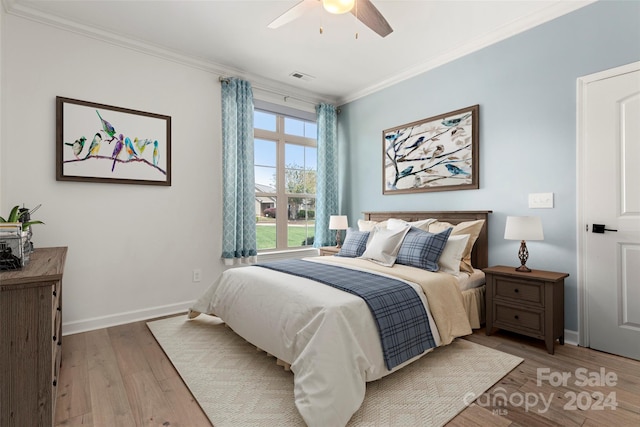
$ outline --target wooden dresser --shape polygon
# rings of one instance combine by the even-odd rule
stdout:
[[[486,334],[491,335],[494,327],[515,332],[544,340],[548,353],[554,354],[554,340],[559,339],[560,344],[564,344],[564,279],[570,275],[564,273],[536,270],[526,273],[516,271],[514,267],[496,266],[484,269],[486,280]]]
[[[62,312],[61,283],[67,250],[66,246],[53,248],[37,248],[31,255],[29,263],[20,270],[0,272],[0,367],[1,371],[0,392],[0,427],[46,426],[53,426],[58,374],[61,355],[61,322]]]

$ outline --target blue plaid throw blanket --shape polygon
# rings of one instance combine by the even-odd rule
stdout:
[[[297,259],[255,264],[258,266],[314,280],[361,297],[366,302],[372,313],[378,327],[386,366],[389,370],[435,346],[426,311],[423,304],[415,290],[409,285],[399,280],[362,271]]]

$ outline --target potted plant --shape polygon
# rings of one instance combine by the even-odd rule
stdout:
[[[39,205],[35,208],[30,210],[24,207],[14,206],[7,218],[0,217],[0,270],[10,270],[23,267],[28,263],[33,247],[31,240],[32,233],[31,229],[31,225],[44,223],[38,220],[31,220],[31,214],[41,206]]]
[[[18,204],[12,208],[12,209],[9,215],[6,219],[0,216],[0,223],[22,223],[22,230],[27,231],[30,226],[36,224],[44,224],[42,221],[30,219],[30,214],[34,212],[40,205],[35,208],[31,210],[24,208],[20,208]]]

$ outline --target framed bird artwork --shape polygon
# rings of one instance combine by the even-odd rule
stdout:
[[[171,186],[171,117],[152,113],[56,96],[56,180],[61,181],[80,181],[156,185]]]
[[[389,129],[382,131],[383,155],[383,194],[400,194],[404,193],[479,189],[479,133],[478,129],[479,117],[479,104]]]

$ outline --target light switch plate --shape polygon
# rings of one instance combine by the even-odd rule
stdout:
[[[528,198],[529,208],[554,208],[554,200],[553,193],[530,193]]]

